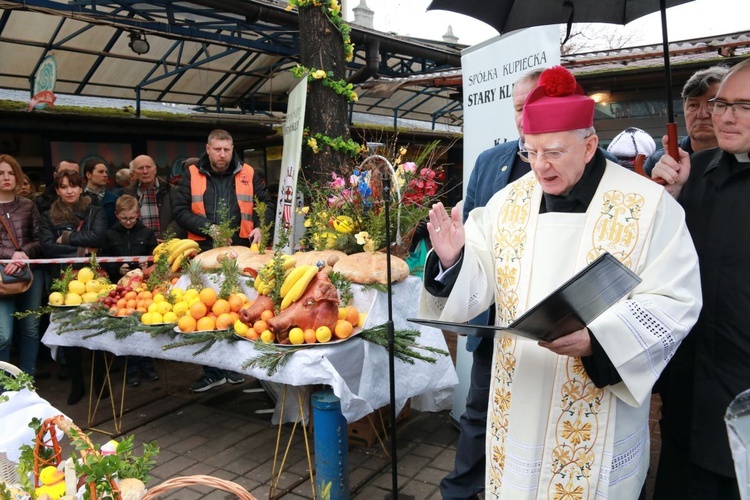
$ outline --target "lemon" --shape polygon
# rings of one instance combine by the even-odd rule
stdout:
[[[241,336],[245,336],[248,330],[249,330],[249,326],[238,319],[234,324],[233,327],[236,333]]]
[[[153,302],[156,303],[167,301],[163,294],[159,293],[153,295]]]
[[[87,283],[95,278],[95,274],[92,269],[88,267],[84,267],[79,270],[77,274],[77,280],[84,284]]]
[[[151,312],[147,312],[142,314],[141,319],[141,323],[145,325],[149,325],[153,323],[153,319],[152,314]]]
[[[197,298],[199,294],[198,290],[194,289],[195,288],[191,288],[187,290],[186,289],[184,296],[191,299],[193,298]]]
[[[156,303],[152,303],[148,306],[147,311],[150,313],[158,312],[158,304]]]
[[[162,318],[164,323],[176,323],[178,319],[177,315],[174,312],[170,311],[163,314],[163,318]]]
[[[85,286],[86,292],[94,293],[98,293],[102,288],[102,284],[99,280],[94,279],[87,282],[85,282]]]
[[[176,314],[178,318],[182,316],[188,311],[189,307],[188,303],[183,301],[182,301],[175,303],[172,309],[172,311]]]
[[[262,339],[260,340],[266,343],[274,343],[275,339],[275,337],[273,333],[268,330],[264,330],[261,334],[260,338]]]
[[[159,313],[163,315],[171,311],[172,311],[172,306],[169,302],[163,301],[159,301],[161,302],[156,302],[157,310]]]
[[[327,326],[321,326],[316,329],[316,338],[318,342],[323,343],[329,342],[331,338],[332,334],[331,329]]]
[[[346,319],[346,316],[347,312],[345,307],[339,307],[338,310],[338,319],[341,320]]]
[[[181,288],[179,287],[175,287],[170,290],[169,295],[175,299],[176,300],[181,300],[184,295],[185,295],[185,291]]]
[[[81,295],[74,293],[70,293],[66,294],[64,304],[70,306],[74,306],[81,305],[83,301]]]
[[[69,282],[68,289],[70,293],[81,295],[86,292],[86,287],[84,283],[79,280],[73,280]]]
[[[81,295],[81,297],[83,302],[86,303],[92,303],[97,301],[99,297],[97,293],[91,292],[87,292]]]
[[[49,303],[52,305],[58,306],[63,304],[64,302],[64,296],[59,292],[54,292],[49,295]]]
[[[158,312],[152,312],[151,315],[152,324],[164,323],[165,322],[162,315]]]
[[[304,336],[304,332],[300,327],[295,327],[290,330],[289,335],[289,339],[292,344],[296,345],[303,344],[305,340]]]

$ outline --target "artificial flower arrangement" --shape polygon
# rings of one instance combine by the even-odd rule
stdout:
[[[390,215],[391,241],[396,244],[394,251],[405,256],[414,230],[421,220],[427,217],[430,208],[445,192],[445,173],[442,165],[436,165],[441,156],[448,150],[450,146],[441,146],[437,140],[426,146],[416,149],[412,157],[409,153],[409,148],[393,144],[384,148],[391,152],[393,171],[388,167],[385,161],[375,158],[366,159],[354,166],[330,174],[330,181],[303,186],[308,204],[299,211],[305,216],[306,232],[302,244],[305,248],[317,250],[335,249],[350,253],[365,251],[374,252],[385,247],[386,237],[385,202],[383,195],[383,175],[391,175],[391,198]]]

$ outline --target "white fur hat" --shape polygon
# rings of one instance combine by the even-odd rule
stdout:
[[[637,128],[629,127],[616,136],[607,147],[607,151],[611,153],[619,159],[632,160],[639,154],[645,154],[648,158],[656,149],[656,144],[652,137],[646,132]]]

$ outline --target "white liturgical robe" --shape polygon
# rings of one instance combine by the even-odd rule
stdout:
[[[468,321],[495,303],[497,325],[506,326],[606,250],[641,277],[642,282],[625,298],[587,326],[623,380],[599,390],[588,376],[580,359],[557,355],[535,342],[511,335],[495,340],[487,426],[486,497],[504,499],[611,498],[620,500],[637,499],[647,472],[649,457],[648,415],[651,390],[662,370],[699,316],[701,296],[697,256],[685,223],[683,210],[661,186],[609,162],[586,213],[538,213],[543,193],[532,172],[499,192],[482,208],[472,210],[466,224],[466,240],[462,265],[450,296],[445,299],[422,293],[419,316],[457,322]]]

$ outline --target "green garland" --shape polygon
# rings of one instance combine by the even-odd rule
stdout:
[[[255,368],[264,369],[270,377],[286,364],[294,353],[302,349],[310,348],[310,345],[302,345],[295,347],[281,347],[277,345],[256,341],[255,348],[259,355],[243,363],[242,368]],[[442,356],[448,356],[449,352],[436,348],[417,344],[416,339],[420,336],[420,332],[416,330],[394,330],[394,356],[402,362],[413,364],[417,360],[434,364],[438,359],[418,353],[415,349],[419,349]],[[361,331],[359,335],[363,340],[388,348],[388,334],[386,323]]]
[[[320,142],[334,150],[345,153],[353,158],[354,158],[366,151],[367,149],[366,145],[363,145],[350,138],[345,140],[341,137],[332,138],[322,133],[317,133],[311,137],[309,129],[306,127],[303,134],[309,139],[304,144],[317,154],[320,147],[318,143]]]
[[[290,70],[295,78],[302,78],[307,71],[308,76],[307,79],[309,84],[319,80],[325,86],[333,90],[335,93],[344,97],[350,102],[358,102],[358,95],[353,89],[353,84],[348,82],[344,79],[336,80],[333,79],[333,72],[314,68],[307,68],[299,64]]]

